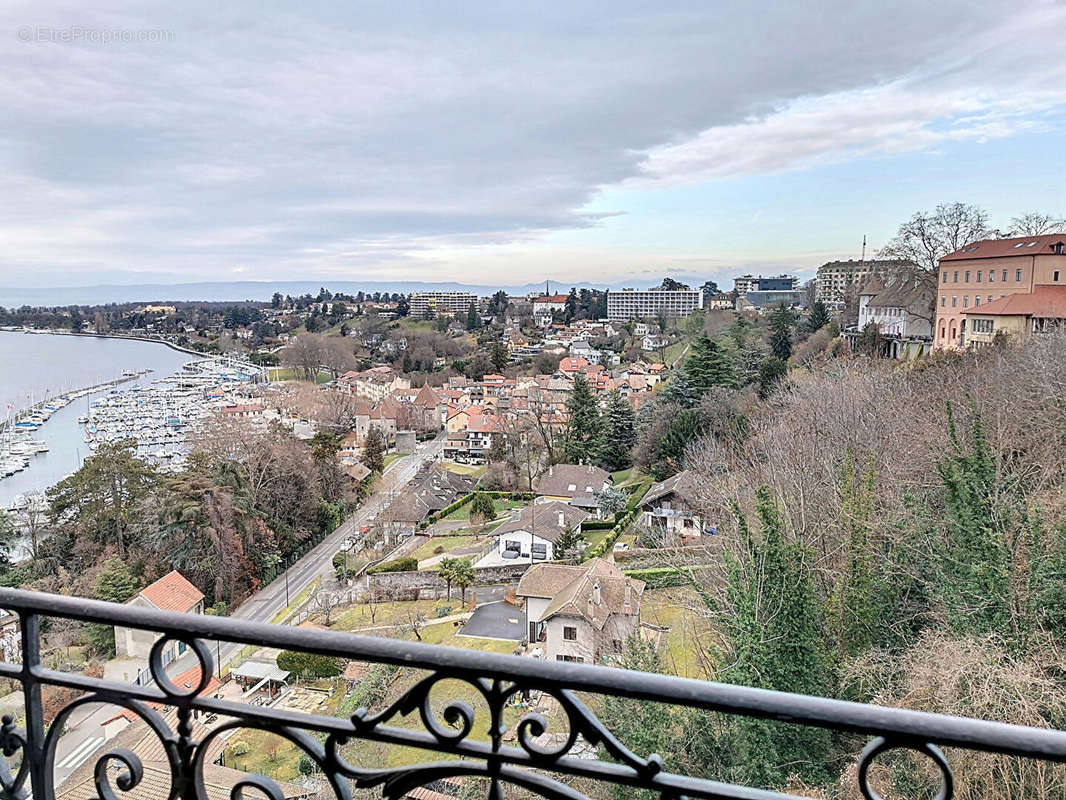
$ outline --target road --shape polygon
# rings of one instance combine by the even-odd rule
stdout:
[[[348,536],[358,535],[361,526],[379,513],[390,494],[406,487],[425,463],[439,459],[443,450],[445,437],[443,433],[413,454],[397,459],[386,468],[377,491],[332,533],[288,568],[284,574],[249,598],[232,613],[232,617],[261,622],[270,622],[288,605],[286,598],[295,598],[319,577],[326,579],[334,573],[332,559]],[[93,755],[104,742],[102,724],[115,715],[117,709],[106,705],[82,707],[82,712],[72,717],[57,746],[55,783],[58,787],[80,764]],[[240,644],[224,643],[213,648],[216,659],[216,671],[229,664],[242,648]],[[167,672],[173,676],[197,665],[191,650],[167,667]]]

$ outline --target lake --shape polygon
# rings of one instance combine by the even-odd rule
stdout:
[[[0,331],[0,415],[7,417],[9,405],[16,409],[23,408],[46,397],[120,378],[124,370],[154,370],[149,374],[130,381],[145,384],[176,372],[195,357],[156,343],[84,336],[55,335]],[[33,438],[48,444],[50,451],[31,456],[30,467],[7,478],[0,478],[0,508],[7,508],[16,495],[44,490],[74,472],[89,453],[77,417],[86,413],[88,401],[97,394],[79,399],[59,410],[33,434]]]

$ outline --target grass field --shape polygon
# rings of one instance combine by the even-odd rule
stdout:
[[[436,536],[429,539],[410,555],[420,561],[439,554],[435,552],[438,547],[443,547],[443,553],[459,548],[476,543],[479,538],[472,534]]]
[[[669,626],[670,630],[665,637],[665,645],[662,650],[665,670],[678,676],[705,679],[709,677],[708,668],[714,663],[708,651],[719,639],[710,620],[705,618],[706,608],[697,593],[692,588],[676,587],[645,591],[641,604],[641,622]]]
[[[395,461],[403,457],[403,455],[399,453],[390,453],[385,456],[384,461],[384,468],[386,468]]]
[[[299,371],[291,368],[279,367],[270,367],[268,373],[270,382],[277,382],[295,380],[304,380]],[[320,371],[316,377],[315,383],[320,384],[327,383],[333,378],[328,372]]]
[[[442,466],[445,470],[456,474],[480,477],[487,469],[486,465],[472,465],[460,464],[452,462],[443,462]]]
[[[502,516],[514,508],[522,507],[527,504],[523,501],[506,500],[494,499],[494,503],[497,517]],[[453,521],[464,521],[469,520],[472,503],[468,503],[451,513],[446,519]]]

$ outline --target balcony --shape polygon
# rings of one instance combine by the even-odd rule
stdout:
[[[869,739],[857,758],[856,782],[866,800],[879,798],[870,783],[870,767],[888,750],[907,749],[928,758],[941,775],[940,799],[954,796],[954,778],[942,746],[1061,762],[1066,761],[1066,733],[698,681],[583,664],[553,662],[326,631],[254,623],[228,618],[175,614],[74,598],[2,589],[0,606],[19,616],[23,664],[0,663],[0,676],[22,683],[25,697],[25,729],[16,729],[11,717],[5,717],[0,737],[5,756],[21,761],[14,773],[0,766],[2,800],[53,799],[57,742],[73,710],[88,703],[104,703],[127,709],[148,724],[160,743],[171,773],[171,797],[206,799],[204,769],[220,734],[240,727],[264,730],[285,738],[311,758],[339,800],[348,800],[353,789],[370,790],[383,798],[403,798],[418,788],[444,779],[476,777],[488,785],[488,798],[507,797],[507,787],[518,787],[535,796],[574,800],[585,796],[564,781],[574,778],[650,791],[662,798],[734,798],[738,800],[781,800],[791,795],[716,782],[676,773],[655,754],[632,752],[605,728],[582,699],[586,695],[609,695],[837,730]],[[373,712],[360,707],[348,719],[250,705],[199,695],[216,669],[212,656],[219,642],[276,647],[429,671],[390,706]],[[40,659],[41,619],[57,617],[161,632],[149,662],[155,685],[130,685],[47,669]],[[137,755],[127,749],[115,748],[96,754],[93,776],[98,797],[111,800],[138,786],[146,773]],[[527,690],[537,690],[555,699],[567,728],[551,748],[538,741],[549,725],[541,714],[527,713],[517,719],[510,739],[502,719],[510,699]],[[342,756],[341,746],[358,738],[424,750],[424,761],[399,767],[355,766]],[[177,687],[167,675],[160,656],[166,643],[184,642],[200,661],[202,685]],[[430,702],[434,687],[445,680],[466,682],[489,709],[483,719],[466,701]],[[80,694],[45,728],[42,702],[42,686],[66,687]],[[277,800],[284,796],[278,784],[265,776],[243,775],[230,795],[236,800],[246,790]],[[195,738],[193,721],[204,713],[220,720],[203,738]],[[173,730],[155,706],[171,707]],[[417,725],[399,726],[400,718],[417,719]]]

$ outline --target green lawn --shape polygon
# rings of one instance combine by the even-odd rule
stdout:
[[[268,374],[271,382],[277,382],[295,380],[303,380],[302,376],[299,371],[291,368],[281,367],[270,367]],[[320,384],[329,382],[332,378],[329,372],[320,371],[316,377],[315,383]]]
[[[458,609],[458,592],[453,602],[430,600],[381,602],[374,604],[373,609],[366,603],[359,603],[337,609],[333,614],[331,630],[349,631],[358,630],[363,628],[404,624],[414,615],[423,614],[427,620],[436,619],[439,606],[448,604]]]
[[[497,517],[502,516],[512,509],[528,505],[525,501],[506,500],[494,499],[494,503]],[[452,521],[464,521],[469,520],[472,502],[466,504],[449,515],[445,519]]]
[[[435,536],[429,539],[410,555],[420,561],[441,554],[436,552],[437,548],[443,548],[442,553],[476,543],[479,538],[471,534]]]
[[[710,621],[692,610],[705,608],[695,590],[687,587],[670,588],[645,590],[641,604],[641,620],[645,623],[668,626],[670,630],[665,635],[665,645],[662,650],[666,670],[679,676],[703,679],[709,678],[706,668],[710,662],[709,650],[720,638]]]
[[[384,461],[384,468],[386,468],[395,461],[403,457],[403,455],[399,453],[390,453],[385,456]]]
[[[456,474],[480,477],[487,469],[487,465],[469,465],[450,462],[444,462],[442,465],[445,470]]]

